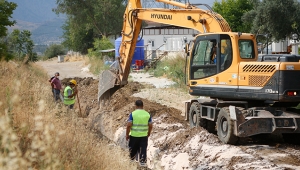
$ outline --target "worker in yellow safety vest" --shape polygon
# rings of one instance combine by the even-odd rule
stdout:
[[[69,85],[65,87],[64,92],[64,103],[69,109],[73,109],[75,102],[75,98],[78,92],[77,88],[77,84],[76,80],[72,80],[74,79],[70,80]]]
[[[129,116],[129,117],[126,130],[126,140],[129,141],[130,156],[132,160],[136,159],[140,164],[142,166],[147,166],[146,162],[147,160],[147,155],[148,137],[150,136],[152,129],[153,128],[151,115],[146,111],[143,108],[143,103],[140,99],[135,102],[136,110],[132,112]]]

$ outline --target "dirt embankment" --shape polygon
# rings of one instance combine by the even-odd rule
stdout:
[[[75,78],[79,83],[80,96],[81,106],[91,108],[88,116],[89,127],[96,133],[101,133],[115,143],[125,148],[128,146],[125,137],[126,121],[129,115],[134,109],[134,101],[142,98],[146,110],[152,115],[154,123],[154,131],[149,139],[148,152],[148,167],[152,169],[178,170],[181,169],[273,169],[277,170],[290,169],[300,169],[300,150],[299,146],[291,145],[282,143],[278,140],[274,142],[267,137],[266,142],[263,140],[251,140],[239,146],[225,145],[220,142],[216,136],[201,128],[190,128],[182,115],[183,102],[189,96],[183,96],[182,92],[168,89],[160,89],[147,85],[135,82],[131,82],[126,86],[118,90],[112,97],[110,102],[103,108],[99,109],[97,102],[97,94],[98,80],[86,79]],[[168,98],[168,95],[173,97]]]

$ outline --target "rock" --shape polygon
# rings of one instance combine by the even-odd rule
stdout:
[[[119,116],[117,119],[118,121],[122,119],[122,116]]]

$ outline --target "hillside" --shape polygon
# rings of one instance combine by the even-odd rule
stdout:
[[[62,36],[63,32],[61,27],[65,20],[65,16],[57,15],[51,10],[56,7],[55,0],[11,0],[9,1],[17,3],[17,7],[13,14],[13,19],[17,21],[17,22],[13,27],[9,28],[9,32],[15,29],[25,30],[24,29],[32,31],[32,38],[35,44],[44,44],[59,43],[62,41],[60,37]]]
[[[57,17],[57,16],[53,11],[52,13],[52,9],[56,7],[56,5],[55,0],[9,0],[9,1],[17,3],[17,8],[14,12],[13,17],[15,19],[24,21],[28,22],[37,23],[42,23],[46,21],[51,20]]]

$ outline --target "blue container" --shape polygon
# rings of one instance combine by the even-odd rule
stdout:
[[[144,41],[143,39],[140,40],[140,38],[139,36],[138,39],[139,40],[136,44],[136,46],[134,54],[132,60],[131,65],[134,65],[137,59],[138,60],[145,60],[144,51]],[[119,49],[122,41],[122,37],[120,37],[115,40],[115,57],[119,57],[120,56],[119,53]],[[140,67],[139,69],[143,68],[144,67]]]

